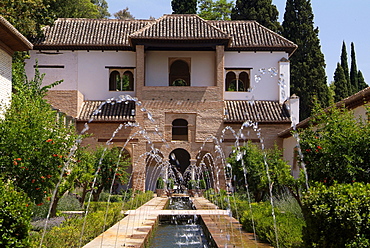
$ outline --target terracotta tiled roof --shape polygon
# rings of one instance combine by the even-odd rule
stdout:
[[[287,123],[291,122],[289,114],[287,110],[284,106],[280,104],[276,101],[256,101],[258,100],[252,102],[248,101],[236,100],[225,101],[225,113],[224,122],[238,122],[253,121],[261,123],[262,122],[266,123],[271,122],[287,122]]]
[[[44,30],[45,37],[34,40],[34,49],[110,49],[133,50],[135,44],[155,41],[162,42],[169,41],[183,43],[205,42],[217,44],[224,44],[228,50],[277,50],[286,51],[291,54],[298,47],[294,43],[273,32],[254,21],[207,21],[196,15],[166,15],[156,20],[128,20],[106,19],[90,19],[62,18],[55,21],[54,25],[45,27]]]
[[[35,40],[34,43],[35,49],[85,49],[131,49],[128,38],[129,35],[142,28],[153,21],[147,20],[129,20],[107,19],[96,19],[74,18],[59,18],[54,23],[54,25],[45,27],[44,30],[44,37]]]
[[[79,115],[77,118],[78,121],[89,121],[92,117],[94,112],[100,109],[98,108],[101,106],[100,110],[94,117],[93,121],[135,121],[135,102],[121,102],[119,103],[114,101],[111,103],[102,104],[106,101],[85,101],[82,107]]]
[[[12,52],[17,51],[27,51],[31,49],[32,49],[32,45],[15,27],[4,18],[4,17],[0,16],[0,42],[2,42],[12,50]]]
[[[137,39],[152,40],[185,40],[189,41],[200,40],[225,40],[226,44],[229,42],[230,36],[226,33],[222,31],[218,28],[196,15],[192,14],[184,15],[177,15],[165,15],[158,19],[154,22],[149,24],[140,30],[130,35],[130,38],[133,40]]]
[[[235,50],[278,50],[287,51],[292,54],[297,48],[298,46],[292,42],[272,31],[263,26],[255,21],[243,21],[237,20],[239,21],[207,21],[217,27],[224,32],[228,34],[232,37],[232,41],[228,49]]]

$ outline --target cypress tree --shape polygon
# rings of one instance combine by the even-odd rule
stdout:
[[[344,71],[340,63],[337,63],[337,67],[334,74],[334,84],[335,88],[334,89],[335,94],[334,97],[335,102],[337,102],[349,96],[348,90],[347,87],[347,82],[346,77]]]
[[[278,17],[279,13],[275,5],[272,4],[272,0],[237,0],[235,6],[232,10],[231,19],[234,20],[255,20],[264,26],[276,32],[280,32],[282,28],[278,21]]]
[[[316,102],[322,107],[327,107],[330,99],[325,70],[325,61],[323,53],[321,51],[320,41],[318,37],[319,29],[314,27],[314,17],[310,0],[287,0],[286,5],[283,24],[283,36],[297,44],[298,48],[291,58],[291,93],[300,97],[300,118],[301,120],[310,116]]]
[[[355,43],[351,42],[351,60],[350,77],[350,82],[352,90],[351,94],[355,94],[356,93],[359,91],[358,82],[358,72],[357,68],[355,52],[354,44]]]
[[[359,91],[364,89],[368,87],[369,87],[367,83],[366,83],[362,73],[359,69],[358,74],[358,87],[359,87],[358,89]]]
[[[171,2],[172,10],[173,10],[172,14],[196,14],[197,8],[197,0],[172,0]]]
[[[341,55],[341,66],[343,70],[345,75],[348,92],[348,94],[347,96],[351,95],[352,91],[350,87],[350,79],[349,72],[348,61],[346,45],[344,41],[343,40]]]

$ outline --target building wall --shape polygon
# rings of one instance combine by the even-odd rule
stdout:
[[[84,95],[85,100],[103,100],[121,95],[124,92],[109,91],[109,67],[135,67],[136,61],[135,53],[126,51],[73,51],[48,51],[48,53],[42,53],[35,51],[30,52],[31,58],[26,63],[26,73],[29,78],[34,76],[34,66],[37,58],[40,72],[46,74],[42,85],[47,85],[59,80],[64,80],[61,84],[51,90],[77,90]],[[41,68],[45,66],[62,66],[65,68]]]
[[[225,68],[250,68],[251,70],[250,79],[252,91],[250,92],[225,92],[225,100],[245,100],[249,99],[260,100],[272,100],[276,101],[279,100],[279,86],[278,84],[280,75],[272,76],[268,69],[270,68],[274,68],[279,72],[279,61],[283,58],[288,58],[288,54],[284,52],[252,52],[246,51],[242,52],[232,51],[225,51]],[[260,70],[265,69],[265,75]],[[260,76],[260,81],[254,79]]]
[[[1,49],[0,50],[0,118],[3,118],[4,113],[5,109],[9,106],[11,100],[12,84],[12,58],[8,53]]]

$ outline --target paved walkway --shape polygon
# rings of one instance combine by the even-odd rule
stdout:
[[[259,248],[272,247],[270,245],[255,242],[253,238],[253,234],[245,233],[241,228],[241,226],[237,220],[229,216],[229,212],[224,210],[217,209],[217,207],[206,199],[202,197],[191,198],[197,210],[163,210],[167,202],[168,198],[162,197],[156,197],[151,200],[136,210],[130,210],[126,212],[127,216],[103,233],[83,247],[86,248],[118,248],[127,247],[144,248],[148,240],[151,236],[153,230],[158,223],[159,215],[192,215],[196,214],[202,216],[203,221],[207,227],[205,231],[212,236],[215,242],[214,246],[222,248],[230,247],[249,248]]]

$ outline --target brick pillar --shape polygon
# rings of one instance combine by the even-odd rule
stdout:
[[[142,91],[145,84],[145,56],[144,45],[136,45],[136,75],[135,79],[136,85],[136,97],[140,100],[142,100]]]
[[[220,46],[216,46],[216,86],[218,86],[220,90],[221,95],[221,99],[223,99],[224,89],[224,50],[224,46],[222,46],[218,45]]]
[[[145,160],[146,162],[146,157],[141,157],[141,155],[145,153],[146,149],[146,142],[140,142],[136,144],[133,144],[133,151],[132,162],[133,166],[132,175],[132,184],[133,190],[136,190],[145,191],[145,183],[146,177],[145,179],[146,171],[146,165]]]

